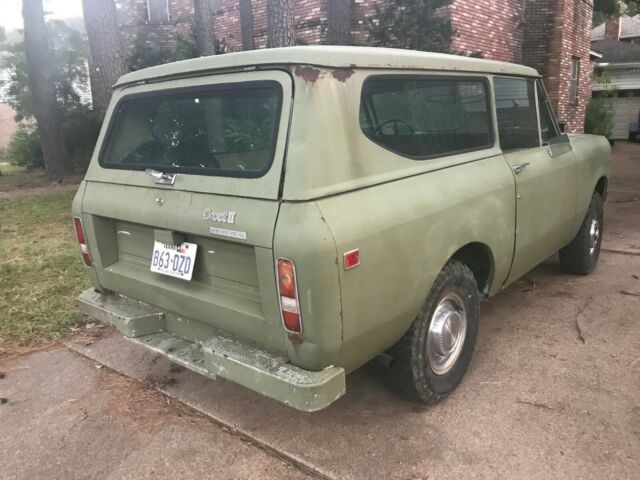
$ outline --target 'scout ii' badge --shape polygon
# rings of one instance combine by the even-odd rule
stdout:
[[[217,212],[210,209],[205,209],[203,212],[203,220],[204,220],[229,224],[234,224],[235,222],[236,212],[232,211],[221,212]]]

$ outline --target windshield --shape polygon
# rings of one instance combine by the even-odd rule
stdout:
[[[277,82],[263,81],[192,88],[155,92],[124,97],[116,106],[100,157],[100,164],[106,168],[141,170],[152,168],[164,172],[245,177],[257,177],[266,173],[272,163],[276,141],[282,98],[282,89]]]

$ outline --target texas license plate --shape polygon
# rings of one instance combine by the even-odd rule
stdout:
[[[155,240],[151,263],[151,271],[187,280],[191,280],[194,266],[197,248],[196,244],[186,242],[176,245],[166,244]]]

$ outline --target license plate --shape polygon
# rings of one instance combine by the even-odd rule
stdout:
[[[151,263],[151,271],[170,276],[187,280],[191,280],[196,257],[197,245],[192,243],[182,243],[178,245],[166,244],[155,240]]]

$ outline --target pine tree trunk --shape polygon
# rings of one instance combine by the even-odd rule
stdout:
[[[116,7],[114,0],[83,0],[83,6],[84,20],[89,42],[91,60],[90,65],[90,81],[94,108],[101,116],[105,113],[112,94],[112,87],[121,75],[126,73],[127,68],[121,47]]]
[[[213,16],[211,11],[210,0],[193,0],[194,10],[193,31],[197,50],[200,56],[215,55],[215,39],[213,27]]]
[[[267,0],[267,48],[294,46],[295,42],[294,20],[293,5],[293,0]]]
[[[328,19],[327,40],[328,44],[333,45],[349,45],[351,42],[351,13],[353,0],[327,0],[327,15]]]
[[[254,30],[253,15],[252,4],[251,0],[239,0],[239,8],[241,28],[242,44],[243,51],[255,49]]]
[[[45,166],[48,176],[57,181],[61,181],[67,172],[67,163],[68,154],[64,141],[62,123],[62,115],[56,97],[56,92],[52,74],[51,55],[44,19],[42,0],[23,0],[23,9],[25,50],[29,80],[36,120],[42,148]]]

